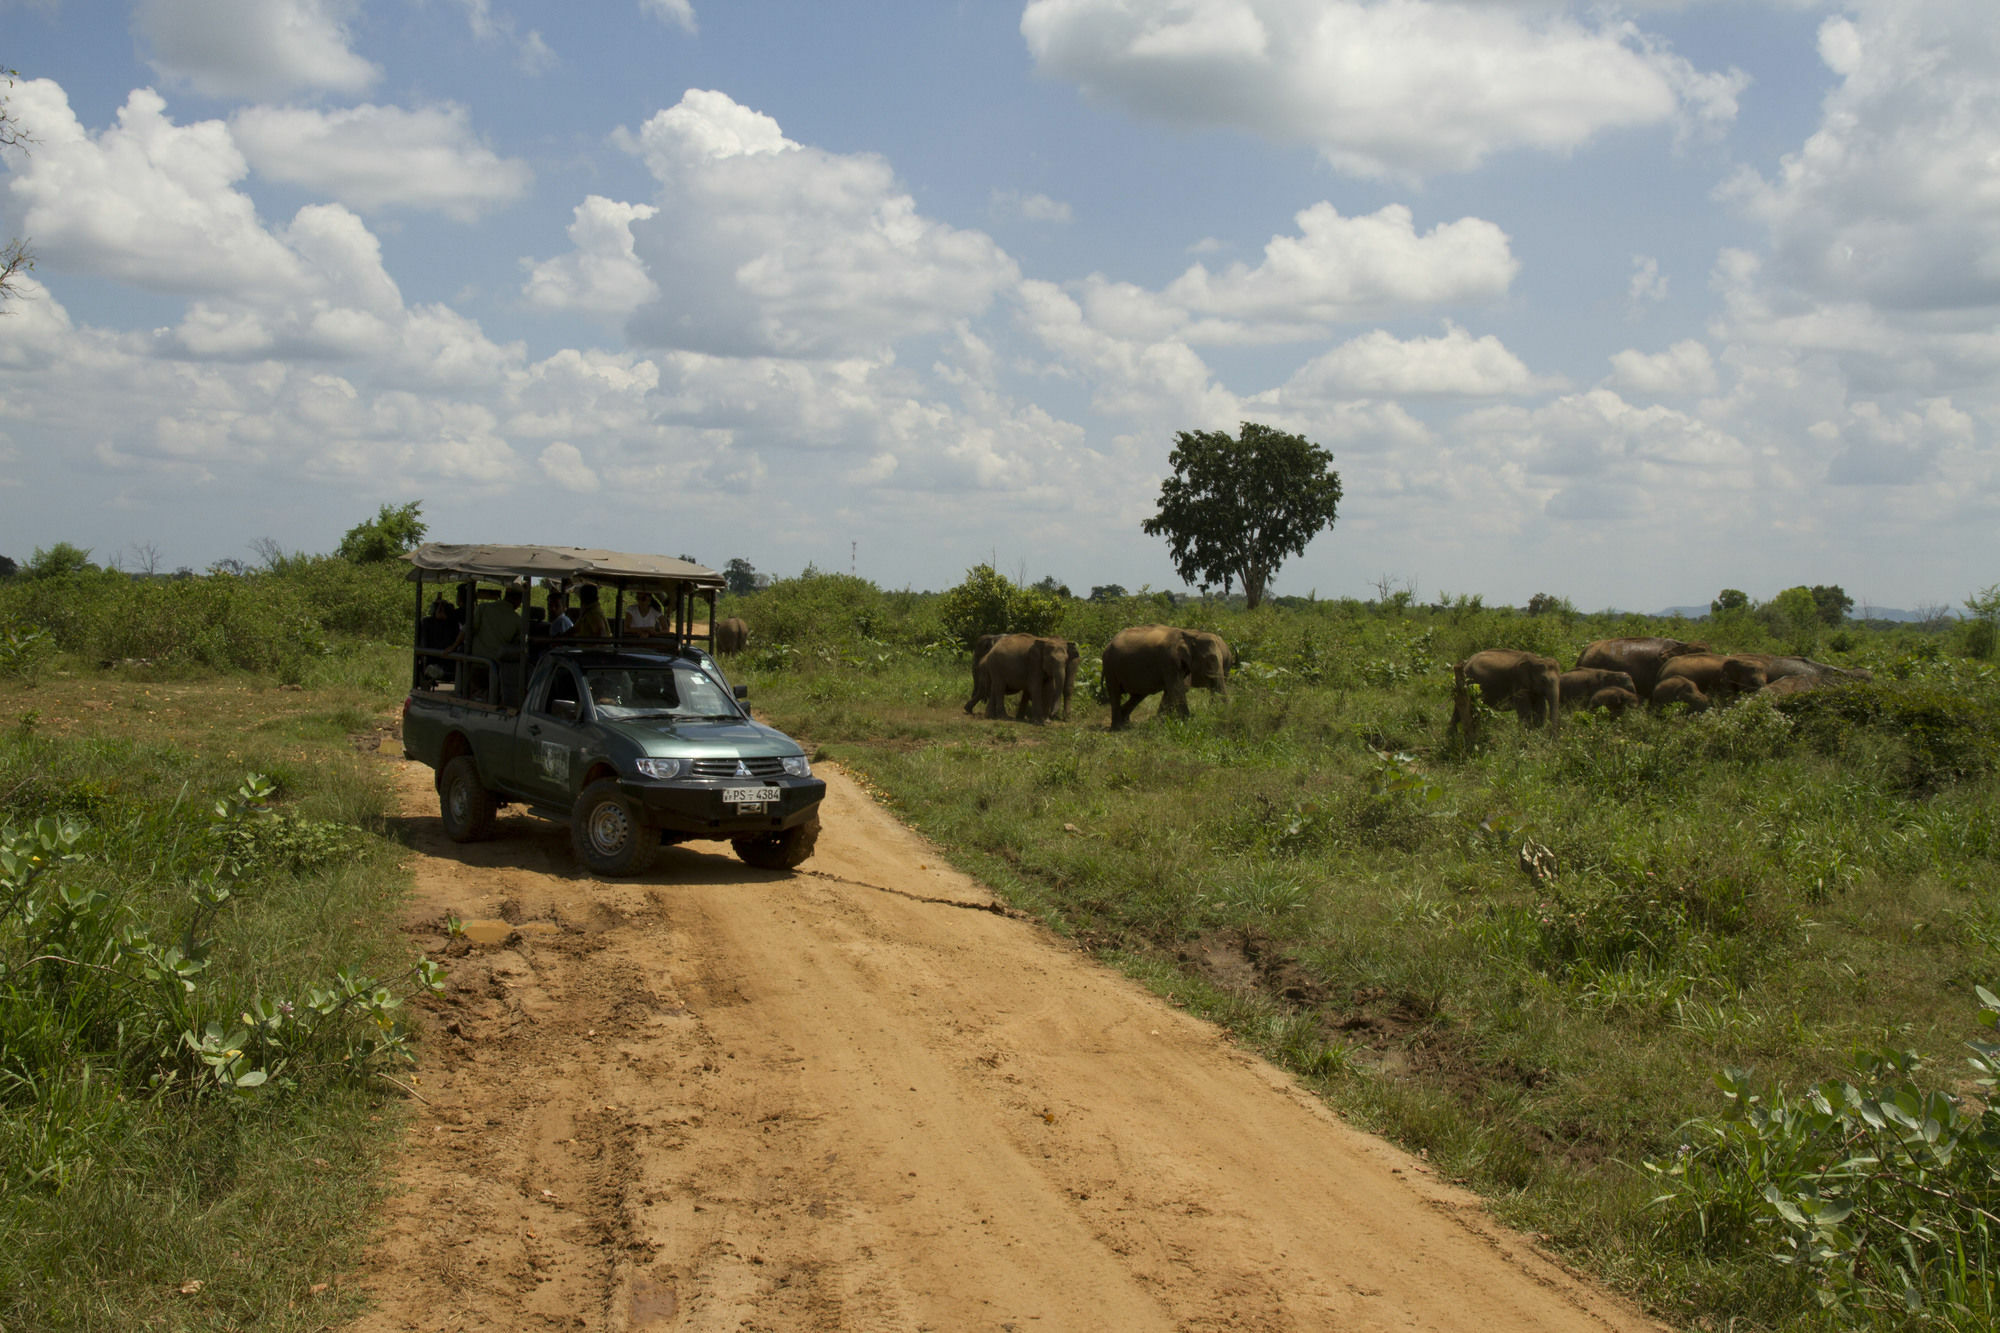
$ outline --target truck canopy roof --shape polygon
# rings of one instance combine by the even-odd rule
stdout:
[[[435,580],[440,576],[500,579],[512,578],[577,580],[614,587],[680,582],[703,588],[723,588],[726,582],[720,573],[685,560],[658,555],[624,553],[592,548],[515,545],[471,545],[430,543],[421,546],[402,557],[412,564],[411,581]]]

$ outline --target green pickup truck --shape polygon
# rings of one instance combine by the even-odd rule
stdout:
[[[686,561],[581,548],[425,546],[408,556],[417,590],[417,649],[402,717],[404,754],[434,769],[444,830],[459,843],[491,837],[498,809],[509,803],[569,825],[574,851],[590,872],[607,875],[643,874],[663,845],[693,838],[728,839],[746,864],[771,869],[794,869],[814,850],[825,788],[798,742],[748,716],[745,687],[731,685],[709,650],[720,575]],[[564,628],[563,604],[585,588],[612,594],[612,611],[591,635]],[[626,618],[626,596],[649,594],[649,617]]]

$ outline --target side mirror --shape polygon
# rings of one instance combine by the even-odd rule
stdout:
[[[739,701],[748,699],[749,693],[749,686],[740,684],[733,687],[734,693],[734,697]]]
[[[553,716],[561,720],[573,723],[577,721],[580,714],[580,704],[575,700],[564,699],[551,702],[550,711]]]

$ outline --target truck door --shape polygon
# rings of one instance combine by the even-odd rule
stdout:
[[[575,797],[573,765],[578,761],[585,737],[581,720],[584,714],[582,683],[573,666],[566,662],[556,662],[541,680],[532,687],[517,723],[514,762],[510,768],[524,794],[534,801],[566,810]]]

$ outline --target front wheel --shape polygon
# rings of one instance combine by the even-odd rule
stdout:
[[[815,818],[775,834],[735,838],[732,842],[736,854],[743,862],[754,867],[772,870],[791,870],[809,858],[815,846],[820,828],[819,819]]]
[[[573,850],[584,866],[594,873],[610,876],[626,876],[644,873],[653,863],[660,845],[659,832],[642,824],[636,804],[625,795],[615,780],[606,778],[589,784],[577,801],[570,823]]]
[[[493,835],[498,804],[493,795],[481,784],[476,762],[470,755],[458,755],[445,766],[438,783],[442,822],[447,835],[455,842],[466,843],[488,839]]]

